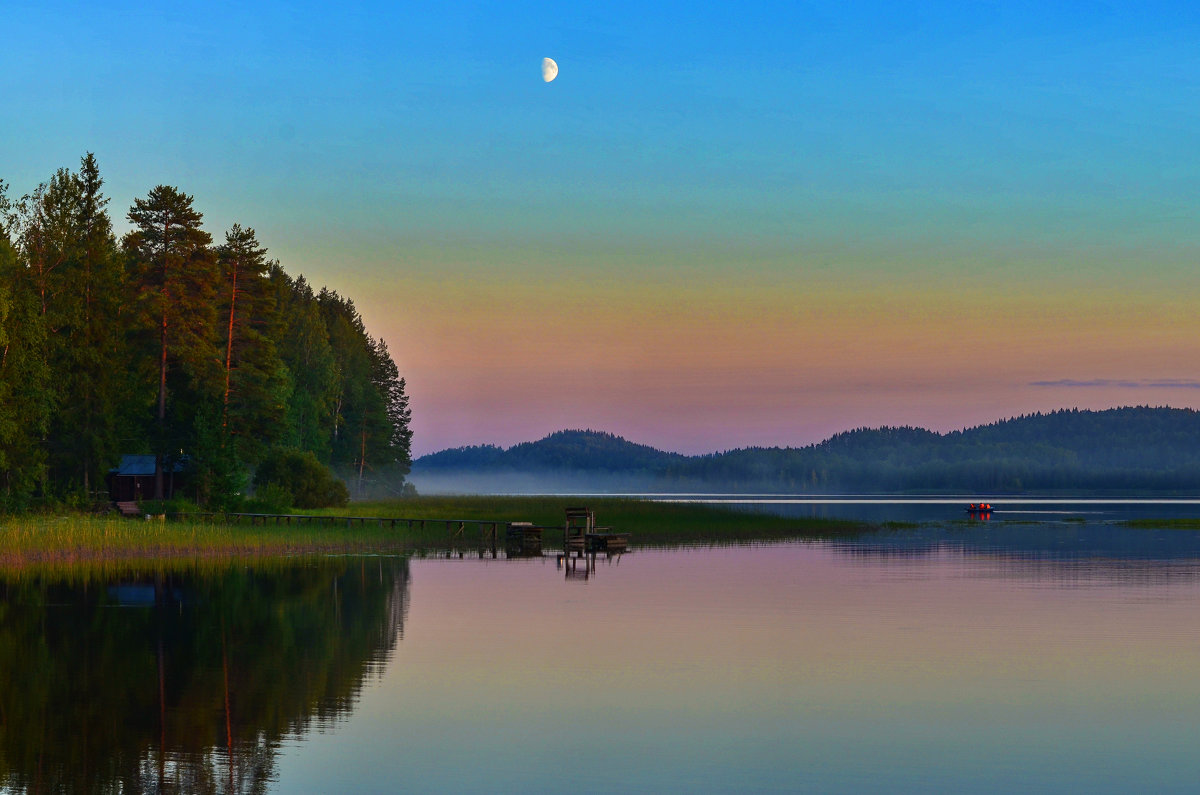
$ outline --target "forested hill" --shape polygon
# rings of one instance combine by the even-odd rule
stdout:
[[[690,460],[681,454],[661,451],[649,446],[633,443],[613,434],[588,430],[566,430],[554,433],[538,441],[518,444],[506,450],[492,445],[473,446],[450,449],[420,457],[417,463],[427,471],[470,470],[474,469],[515,470],[533,471],[548,470],[594,472],[628,472],[657,473]]]
[[[928,491],[1054,491],[1194,493],[1200,490],[1200,412],[1189,409],[1133,407],[1096,411],[1065,410],[1024,416],[947,434],[909,427],[852,430],[804,448],[749,448],[692,457],[663,452],[607,434],[583,431],[558,432],[540,441],[503,449],[487,446],[443,451],[417,459],[413,471],[419,488],[427,481],[441,489],[452,489],[455,477],[478,480],[480,476],[522,475],[525,489],[541,482],[579,487],[590,477],[602,485],[653,490],[695,490],[804,493]]]
[[[383,340],[370,335],[352,301],[330,289],[314,289],[303,277],[289,275],[258,241],[254,229],[236,223],[215,240],[189,194],[161,184],[127,209],[130,231],[117,240],[96,157],[87,153],[76,172],[64,168],[17,200],[0,180],[0,509],[55,503],[89,504],[106,496],[104,476],[126,454],[154,455],[156,496],[164,496],[163,471],[186,473],[186,497],[206,505],[228,506],[240,496],[252,471],[272,456],[331,467],[360,490],[370,480],[398,487],[409,468],[409,411],[404,382]]]

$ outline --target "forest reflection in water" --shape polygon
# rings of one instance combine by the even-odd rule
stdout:
[[[326,557],[256,561],[187,572],[133,570],[107,581],[71,581],[52,576],[0,582],[0,665],[5,685],[0,690],[0,785],[8,790],[38,792],[262,792],[274,777],[280,740],[332,724],[352,708],[365,681],[378,676],[402,633],[408,598],[408,560],[394,557]]]

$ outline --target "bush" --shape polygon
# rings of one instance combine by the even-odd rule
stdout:
[[[281,514],[290,512],[293,497],[291,493],[278,483],[271,482],[258,489],[253,497],[244,501],[239,509],[244,512],[251,513]]]
[[[281,499],[284,494],[288,495],[287,503],[298,508],[306,509],[345,506],[349,500],[349,493],[345,484],[334,476],[330,470],[319,462],[313,453],[289,449],[277,449],[270,452],[259,466],[254,477],[256,498],[265,497],[268,492],[273,495],[272,499]]]
[[[140,509],[143,513],[152,515],[165,514],[195,513],[201,511],[200,506],[185,497],[177,495],[168,500],[159,501],[153,500],[141,500],[138,504]]]

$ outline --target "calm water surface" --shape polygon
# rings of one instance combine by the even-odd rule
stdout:
[[[0,620],[4,691],[0,769],[13,789],[165,791],[376,792],[683,791],[929,792],[1194,791],[1200,768],[1193,742],[1200,727],[1200,534],[1189,531],[1135,531],[1109,525],[1008,527],[994,524],[872,534],[856,540],[632,553],[573,578],[549,560],[338,558],[168,578],[136,577],[98,587],[36,582],[8,583]]]
[[[884,495],[828,495],[824,496],[681,494],[642,495],[658,501],[697,502],[789,516],[846,519],[873,522],[940,522],[966,519],[965,507],[970,503],[985,502],[994,505],[993,519],[1015,521],[1054,521],[1069,517],[1095,522],[1107,522],[1151,518],[1200,518],[1200,498],[1190,497],[1158,498],[1095,498],[969,494],[931,497]]]

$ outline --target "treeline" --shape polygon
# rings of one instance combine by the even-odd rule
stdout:
[[[835,435],[822,443],[800,448],[748,448],[692,457],[659,451],[606,434],[580,431],[558,432],[538,441],[508,448],[478,447],[444,451],[417,459],[415,475],[435,475],[443,482],[455,475],[542,473],[550,483],[569,473],[585,473],[590,477],[623,475],[624,488],[823,494],[840,492],[971,491],[1007,492],[1053,491],[1193,493],[1200,488],[1200,412],[1189,409],[1134,407],[1097,411],[1063,410],[1045,414],[1034,414],[946,434],[910,427],[863,428]]]
[[[689,459],[682,466],[665,468],[660,474],[666,482],[720,482],[735,490],[765,489],[801,493],[857,492],[950,491],[1020,492],[1024,491],[1151,492],[1172,493],[1193,492],[1200,487],[1200,413],[1190,409],[1128,407],[1097,411],[1072,409],[1026,415],[943,435],[915,427],[860,429],[838,434],[819,444],[803,448],[751,448]]]
[[[253,229],[236,224],[215,243],[191,197],[174,187],[156,186],[127,211],[132,230],[117,241],[95,156],[88,153],[76,173],[64,168],[17,201],[0,184],[0,508],[21,508],[35,501],[85,502],[104,489],[104,475],[127,453],[156,455],[156,489],[161,497],[163,473],[182,467],[188,472],[188,498],[217,507],[237,501],[255,467],[281,450],[302,450],[361,488],[372,481],[399,488],[410,467],[410,413],[404,384],[383,340],[370,337],[352,301],[324,288],[316,292],[302,277],[291,277],[260,245]]]

